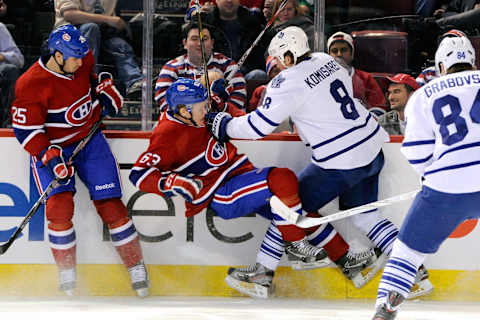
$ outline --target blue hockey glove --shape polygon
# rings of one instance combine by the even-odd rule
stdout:
[[[159,189],[162,193],[167,194],[171,192],[182,196],[186,201],[191,202],[198,196],[202,187],[202,183],[200,180],[182,176],[174,173],[172,173],[162,177],[159,181],[158,185]]]
[[[210,88],[213,93],[220,97],[223,101],[227,101],[229,98],[232,87],[230,86],[227,88],[225,88],[225,80],[223,79],[217,79],[212,82]]]
[[[61,147],[57,145],[52,145],[40,152],[39,157],[43,165],[49,167],[52,172],[54,177],[62,184],[68,184],[71,178],[74,174],[74,168],[66,163],[63,156],[63,151]]]
[[[100,104],[103,108],[102,115],[115,116],[123,105],[123,98],[122,96],[114,85],[112,75],[107,72],[101,72],[98,76],[98,80],[99,84],[95,88],[98,100]]]
[[[230,120],[232,120],[232,116],[225,112],[210,112],[205,115],[205,123],[208,130],[217,141],[222,143],[229,142],[230,138],[227,133],[227,125]]]

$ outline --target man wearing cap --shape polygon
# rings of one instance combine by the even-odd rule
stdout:
[[[378,122],[390,135],[404,135],[405,130],[404,115],[404,109],[410,97],[416,89],[417,89],[421,86],[416,82],[414,78],[407,74],[400,73],[392,77],[386,77],[390,82],[387,92],[387,98],[390,105],[391,111],[379,117]]]
[[[354,57],[354,47],[353,38],[348,34],[340,31],[332,35],[327,42],[328,53],[335,58],[344,60],[350,75],[352,76],[354,97],[361,100],[366,106],[369,111],[375,111],[374,113],[378,116],[385,113],[386,109],[386,103],[384,95],[380,87],[371,74],[367,72],[357,69],[352,66],[352,62]]]

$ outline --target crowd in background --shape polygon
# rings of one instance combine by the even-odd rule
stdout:
[[[460,29],[464,36],[477,36],[478,29],[479,0],[411,0],[396,4],[390,4],[349,0],[327,0],[325,14],[325,51],[336,58],[350,71],[355,95],[391,134],[403,134],[403,108],[412,92],[436,76],[432,61],[437,38],[451,29]],[[114,74],[115,81],[128,102],[140,101],[142,85],[141,59],[142,51],[142,39],[138,35],[142,30],[142,2],[120,0],[0,0],[0,127],[10,127],[10,106],[14,96],[14,85],[17,78],[44,53],[44,41],[53,27],[68,24],[76,25],[87,38],[95,59],[97,72],[108,70]],[[264,86],[282,70],[282,66],[268,56],[267,48],[274,35],[288,26],[298,26],[306,32],[310,47],[314,48],[314,0],[289,0],[242,65],[237,64],[267,23],[278,10],[282,0],[200,0],[200,15],[206,35],[204,41],[211,86],[218,109],[227,111],[235,116],[253,111],[263,100]],[[153,119],[165,106],[164,94],[170,83],[181,77],[202,80],[203,66],[198,23],[198,13],[191,0],[163,1],[157,0],[156,7],[157,14],[154,20],[154,97],[155,103]],[[400,33],[406,42],[408,64],[393,73],[378,69],[378,65],[358,56],[365,44],[356,39],[363,30],[383,30]],[[284,131],[295,131],[288,124]],[[123,114],[134,118],[140,114]]]

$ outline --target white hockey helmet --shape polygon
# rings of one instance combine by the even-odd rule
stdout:
[[[435,57],[435,67],[436,71],[440,76],[440,63],[444,66],[445,72],[452,66],[456,64],[465,63],[475,66],[475,51],[470,41],[467,37],[452,37],[450,38],[444,38],[440,43],[436,52]]]
[[[284,29],[277,33],[271,41],[268,50],[269,55],[275,57],[285,66],[284,57],[285,53],[290,52],[293,56],[293,63],[296,64],[297,58],[305,54],[310,51],[308,42],[308,38],[306,34],[300,27],[295,26],[291,26]]]

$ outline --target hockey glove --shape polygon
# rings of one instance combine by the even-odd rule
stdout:
[[[215,79],[211,84],[211,88],[210,86],[211,91],[225,101],[227,101],[233,88],[232,86],[225,87],[225,80],[223,79]]]
[[[49,167],[53,173],[54,177],[62,184],[68,184],[71,178],[74,174],[74,168],[66,163],[63,157],[62,150],[60,146],[56,145],[52,145],[42,151],[39,156],[43,165]]]
[[[161,192],[165,194],[172,192],[181,196],[188,202],[192,202],[198,195],[202,186],[202,182],[199,180],[186,177],[173,173],[171,173],[162,177],[159,181],[158,185]]]
[[[205,123],[208,130],[218,142],[224,143],[229,141],[231,139],[227,134],[227,123],[233,118],[230,114],[223,112],[210,112],[205,115]]]
[[[107,72],[101,72],[98,76],[99,83],[95,88],[97,96],[101,106],[103,107],[102,114],[110,116],[115,116],[123,105],[123,98],[122,96],[114,85],[112,75]]]

